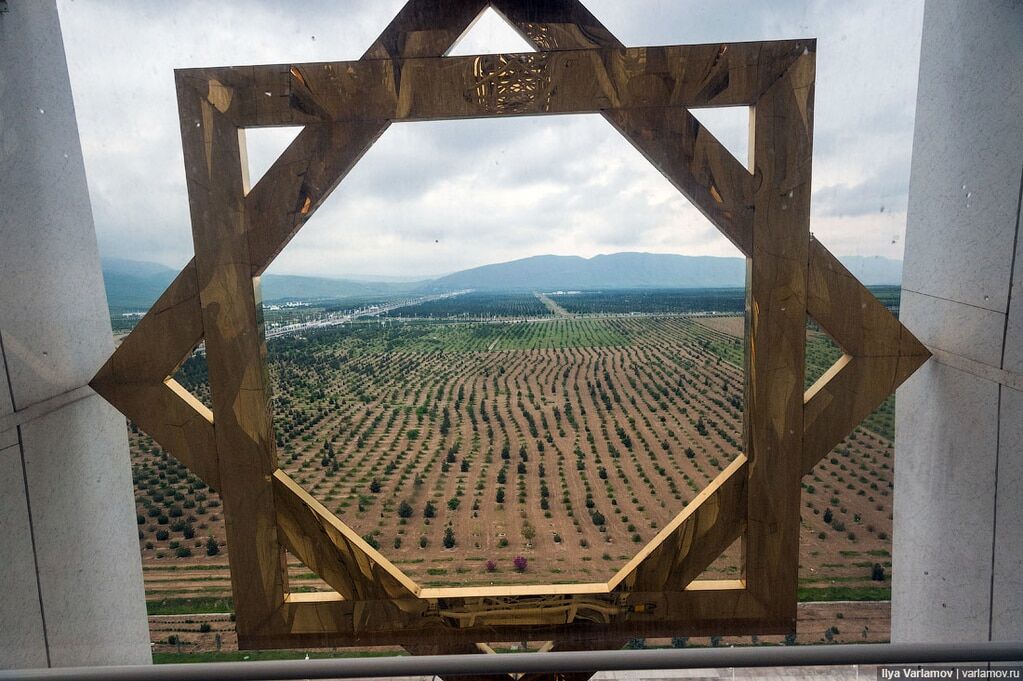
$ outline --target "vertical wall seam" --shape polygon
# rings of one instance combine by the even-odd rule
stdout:
[[[13,391],[13,385],[11,380],[10,373],[3,341],[3,334],[1,329],[0,332],[0,359],[2,359],[3,367],[6,379],[8,390],[12,405],[12,409],[16,412],[18,410]]]
[[[27,469],[23,440],[22,427],[17,425],[18,445],[20,454],[29,530],[33,559],[39,609],[42,626],[44,647],[46,655],[47,667],[52,666],[43,600],[41,581],[37,551],[34,525],[28,480]]]
[[[1019,239],[1021,226],[1021,217],[1023,217],[1023,169],[1021,169],[1019,187],[1019,192],[1017,206],[1017,217],[1010,262],[1009,275],[1009,284],[1008,288],[1002,342],[1000,368],[1004,369],[1011,309],[1012,296],[1015,273],[1016,260],[1019,243]]]
[[[993,640],[994,606],[995,577],[996,565],[997,533],[998,474],[999,470],[1001,423],[1001,408],[1003,387],[1000,383],[997,387],[998,393],[996,404],[995,458],[993,491],[992,500],[992,530],[991,553],[991,563],[989,593],[989,616],[988,641]]]
[[[993,640],[994,610],[997,546],[998,494],[998,483],[1000,462],[1001,436],[1001,416],[1002,394],[1005,386],[999,383],[996,407],[995,462],[992,519],[991,579],[990,587],[988,641]],[[1021,170],[1017,208],[1017,217],[1011,255],[1005,319],[1003,329],[1000,367],[1004,371],[1011,311],[1012,293],[1013,289],[1021,220],[1023,213],[1023,170]]]

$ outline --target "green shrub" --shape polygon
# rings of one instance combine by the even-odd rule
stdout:
[[[212,534],[207,538],[205,550],[207,556],[214,556],[219,554],[220,550],[219,545],[216,539]]]

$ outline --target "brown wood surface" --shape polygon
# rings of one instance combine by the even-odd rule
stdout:
[[[639,592],[580,603],[568,608],[556,598],[542,604],[519,604],[518,609],[545,607],[552,611],[541,623],[526,623],[506,614],[491,615],[494,609],[486,603],[469,604],[453,609],[445,602],[432,603],[425,616],[404,615],[400,618],[378,618],[368,603],[357,603],[322,594],[302,594],[302,598],[289,597],[282,608],[288,625],[286,631],[262,635],[253,641],[260,647],[281,647],[286,640],[289,646],[375,645],[386,643],[404,645],[413,644],[446,645],[460,642],[533,640],[586,641],[617,639],[627,640],[636,637],[693,636],[719,634],[723,625],[766,633],[788,633],[787,621],[772,620],[746,589],[690,589],[680,592]],[[471,626],[452,626],[455,622],[468,623],[474,615],[482,620]],[[399,609],[390,612],[405,612],[415,606],[399,603]],[[615,619],[608,622],[606,610],[619,610]],[[507,607],[515,607],[513,603],[503,603]]]
[[[196,254],[195,268],[201,305],[213,411],[216,416],[214,431],[220,474],[220,486],[228,542],[231,548],[231,576],[240,645],[276,617],[286,589],[283,551],[278,543],[271,477],[277,466],[269,405],[263,341],[256,311],[257,295],[251,275],[244,215],[244,196],[239,135],[236,127],[221,111],[230,105],[213,80],[205,84],[178,74],[178,96],[186,174]]]
[[[170,377],[201,341],[203,336],[202,317],[194,259],[178,275],[90,382],[91,387],[127,416],[211,487],[219,488],[219,471],[212,422],[212,412]]]
[[[804,474],[839,443],[930,357],[930,352],[819,242],[812,239],[810,246],[808,300],[808,313],[847,353],[806,391],[804,398]]]
[[[605,117],[617,129],[699,210],[746,256],[752,253],[754,204],[753,197],[757,181],[690,112],[683,108],[644,107],[630,110],[616,110],[605,112]]]
[[[541,2],[522,2],[515,0],[494,0],[490,5],[513,26],[529,42],[538,50],[545,51],[624,47],[619,41],[582,3],[575,0],[545,0]]]
[[[571,50],[461,57],[426,57],[397,60],[366,60],[178,70],[178,77],[203,85],[202,94],[215,98],[217,107],[239,127],[325,123],[349,121],[409,121],[517,115],[588,113],[655,106],[688,107],[752,105],[804,52],[816,49],[812,39],[768,42]],[[207,82],[217,84],[207,95]],[[516,96],[501,96],[514,89]]]
[[[419,587],[355,532],[339,520],[320,503],[282,471],[276,470],[273,477],[278,530],[280,539],[284,546],[346,599],[364,601],[413,599],[419,595]]]
[[[812,108],[815,63],[813,50],[807,49],[755,103],[751,144],[754,173],[759,183],[754,200],[753,242],[748,274],[748,324],[746,362],[746,454],[749,460],[747,526],[744,554],[746,586],[774,618],[787,620],[795,632],[797,594],[803,430],[803,385],[805,369],[806,297],[812,145]]]

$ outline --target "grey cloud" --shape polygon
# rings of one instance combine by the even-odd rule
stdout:
[[[813,193],[813,210],[815,215],[843,217],[864,215],[881,212],[903,212],[907,209],[908,199],[908,179],[905,175],[902,164],[890,163],[878,168],[877,172],[866,180],[855,184],[839,184],[821,188]]]
[[[615,250],[673,250],[695,253],[734,254],[719,235],[604,121],[550,116],[538,119],[394,124],[284,252],[274,269],[282,272],[435,273],[530,254],[559,251],[588,255]],[[192,251],[172,70],[184,66],[358,59],[404,0],[311,0],[296,7],[269,0],[216,4],[194,0],[171,3],[60,0],[61,17],[102,253],[181,265]],[[814,35],[819,38],[815,120],[814,212],[823,217],[867,215],[884,204],[905,210],[921,2],[839,4],[814,0],[696,2],[687,0],[586,0],[586,5],[628,45],[753,40]],[[832,219],[835,243],[851,243],[862,236]],[[861,247],[888,254],[889,231]]]

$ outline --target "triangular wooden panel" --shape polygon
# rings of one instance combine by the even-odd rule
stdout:
[[[826,372],[805,394],[803,471],[807,472],[888,397],[903,382],[930,357],[929,351],[819,242],[811,239],[808,296],[808,313],[848,353]]]

